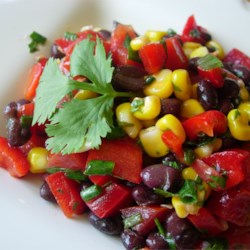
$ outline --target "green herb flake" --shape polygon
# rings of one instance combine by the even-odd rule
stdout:
[[[142,221],[143,223],[143,219],[141,213],[137,213],[132,215],[131,216],[124,219],[123,222],[125,230],[126,229],[134,227],[132,226],[136,226],[136,225],[141,223]]]
[[[31,126],[32,122],[33,116],[21,116],[20,120],[21,124],[22,127],[25,128],[29,128]]]
[[[44,45],[47,39],[43,36],[35,31],[33,31],[30,35],[31,41],[28,45],[30,52],[31,53],[38,51],[38,46],[40,45]]]
[[[172,82],[173,87],[174,91],[179,92],[183,91],[180,89],[182,88],[180,88],[175,84]]]
[[[201,34],[199,30],[195,29],[192,29],[189,33],[191,37],[196,38],[200,38]]]
[[[208,183],[208,185],[209,185],[213,188],[224,188],[226,185],[226,178],[222,176],[209,176],[210,181],[206,183]]]
[[[218,237],[214,238],[211,238],[206,241],[207,244],[205,245],[209,245],[203,250],[224,250],[228,249],[228,243],[226,239],[221,237],[219,238],[220,237],[216,238]],[[237,249],[242,249],[240,248],[234,248]]]
[[[93,160],[89,162],[88,162],[86,170],[85,169],[84,174],[89,175],[111,175],[113,171],[115,164],[113,161],[107,161],[97,160]]]
[[[69,32],[65,32],[64,35],[65,40],[70,41],[75,41],[78,37],[79,36],[75,33]]]
[[[236,120],[241,114],[239,110],[237,108],[234,113],[234,115],[233,119]]]
[[[191,149],[186,149],[188,148],[184,149],[184,160],[187,165],[191,165],[194,161],[196,157],[195,156],[194,151]]]
[[[223,63],[215,56],[211,54],[209,54],[205,55],[206,56],[200,58],[197,62],[198,66],[203,69],[205,70],[209,70],[217,68],[219,68],[223,67]]]
[[[178,33],[176,31],[170,28],[170,29],[167,30],[167,35],[171,37],[176,35]]]
[[[149,85],[155,81],[156,79],[154,76],[150,75],[146,77],[144,81],[146,85]]]
[[[182,202],[185,203],[189,204],[196,203],[198,201],[197,192],[197,186],[195,181],[194,180],[186,179],[182,187],[179,191],[178,193]]]
[[[142,106],[143,108],[144,103],[144,99],[140,98],[136,98],[132,101],[131,106],[131,112],[133,113],[140,110],[141,108]]]

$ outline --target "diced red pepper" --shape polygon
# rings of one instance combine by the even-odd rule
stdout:
[[[19,118],[23,116],[33,116],[34,110],[34,102],[29,102],[31,103],[24,104],[19,107],[21,108],[18,108],[17,113],[17,115]]]
[[[204,133],[209,136],[213,136],[222,134],[226,132],[227,130],[227,119],[225,115],[221,112],[216,110],[211,110],[202,113],[198,115],[192,117],[184,121],[182,124],[185,130],[187,135],[190,140],[195,140],[198,136],[200,133]]]
[[[179,69],[187,69],[188,65],[188,59],[184,52],[184,51],[177,37],[173,37],[166,39],[166,42],[167,58],[165,67],[168,69],[172,70]]]
[[[164,67],[167,58],[165,49],[163,44],[161,43],[151,43],[144,45],[139,51],[139,55],[145,69],[149,74],[153,74],[156,73]]]
[[[118,179],[112,176],[108,175],[92,175],[88,177],[90,178],[89,179],[95,184],[101,186],[106,184],[107,183],[112,182],[116,182],[117,184]]]
[[[223,86],[224,84],[224,73],[222,69],[223,68],[215,68],[207,70],[204,69],[198,66],[198,72],[200,77],[211,82],[211,83],[214,87],[219,88]]]
[[[84,152],[82,153],[76,153],[61,155],[63,154],[57,153],[58,154],[49,153],[48,158],[48,167],[56,167],[73,169],[77,169],[84,170],[85,168],[88,153]]]
[[[229,63],[242,65],[250,70],[250,57],[248,56],[244,53],[238,49],[234,48],[226,54],[223,60],[224,62]]]
[[[25,98],[26,99],[32,101],[34,98],[36,94],[36,89],[39,83],[39,81],[45,65],[47,61],[47,58],[43,58],[40,60],[35,64],[34,64],[29,73],[27,83],[27,87],[24,94]]]
[[[132,65],[137,66],[141,65],[140,63],[133,61],[128,58],[128,48],[126,48],[125,43],[125,42],[127,38],[132,39],[136,37],[137,35],[135,31],[131,25],[128,25],[118,24],[114,30],[112,32],[110,41],[111,45],[110,50],[111,48],[111,53],[113,62],[115,66]]]
[[[112,216],[118,214],[120,210],[121,209],[131,204],[132,200],[131,195],[131,189],[127,187],[120,184],[115,183],[111,183],[111,184],[105,187],[102,194],[96,198],[86,202],[86,204],[93,213],[100,218],[104,218]]]
[[[15,147],[10,147],[6,138],[2,137],[0,137],[0,166],[4,168],[14,177],[22,177],[26,175],[29,171],[30,167],[30,165],[26,157],[20,149]]]
[[[57,172],[46,177],[46,181],[48,184],[52,193],[63,212],[68,218],[72,218],[74,215],[78,215],[83,213],[85,211],[86,207],[85,203],[83,201],[80,196],[80,191],[79,184],[75,181],[67,178],[63,172]]]
[[[90,150],[88,154],[87,163],[92,160],[96,160],[113,161],[115,164],[113,172],[113,175],[119,178],[121,178],[134,183],[139,184],[141,180],[140,174],[142,169],[142,151],[141,149],[134,140],[127,138],[121,138],[123,139],[109,140],[104,140],[99,148],[99,149]]]
[[[216,217],[215,215],[210,212],[207,208],[203,207],[201,207],[196,215],[191,215],[191,214],[187,217],[198,230],[202,232],[206,232],[204,233],[210,235],[215,235],[219,233],[228,229],[228,225],[226,221]]]
[[[183,141],[170,130],[166,130],[162,135],[162,139],[164,143],[168,146],[173,153],[175,153],[177,157],[182,158],[184,154],[183,151],[182,147]]]
[[[156,225],[154,219],[158,218],[158,220],[162,221],[166,217],[170,210],[169,208],[157,206],[133,206],[135,207],[131,207],[125,208],[121,210],[122,216],[124,219],[136,214],[140,214],[142,218],[142,222],[132,227],[133,230],[137,232],[141,235],[147,235],[150,231],[156,227]]]

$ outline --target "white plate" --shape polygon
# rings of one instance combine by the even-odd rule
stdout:
[[[64,31],[78,31],[82,25],[92,25],[111,29],[113,20],[128,24],[132,24],[140,34],[148,29],[159,29],[165,30],[171,27],[180,33],[189,15],[194,14],[198,23],[208,29],[216,40],[222,43],[226,51],[235,46],[250,55],[250,49],[249,45],[250,39],[249,27],[250,21],[250,7],[245,0],[191,0],[187,1],[179,0],[172,1],[164,0],[52,0],[0,0],[0,55],[0,107],[2,111],[5,104],[22,97],[24,84],[27,71],[40,53],[48,54],[49,49],[44,49],[39,53],[29,55],[27,45],[30,40],[26,37],[34,30],[46,36],[49,40],[48,45],[54,38],[62,36]],[[102,234],[89,225],[85,217],[76,219],[67,219],[57,207],[50,204],[39,197],[39,180],[35,180],[30,176],[20,180],[10,177],[6,171],[0,168],[0,250],[42,250],[47,249],[58,250],[103,249],[101,250],[124,249],[119,240]],[[5,120],[1,114],[0,134],[5,136]]]

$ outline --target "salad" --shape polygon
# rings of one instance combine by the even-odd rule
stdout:
[[[40,175],[43,183],[40,189],[40,197],[57,204],[68,219],[87,212],[90,223],[100,231],[109,235],[119,235],[125,249],[249,249],[250,215],[250,129],[249,125],[250,103],[249,97],[250,79],[250,58],[236,47],[225,53],[220,43],[214,40],[208,31],[197,24],[194,16],[189,16],[181,35],[170,29],[166,31],[150,30],[139,36],[132,26],[115,22],[112,31],[86,27],[77,33],[65,32],[64,37],[56,39],[52,45],[50,58],[41,57],[31,69],[24,98],[7,104],[4,111],[7,122],[7,137],[0,137],[0,165],[16,178],[25,178],[26,174]],[[45,44],[46,38],[34,31],[29,46],[31,52],[37,51],[39,44]]]

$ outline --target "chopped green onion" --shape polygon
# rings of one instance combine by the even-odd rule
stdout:
[[[30,35],[31,41],[28,46],[29,46],[30,52],[32,53],[38,51],[38,45],[44,45],[47,39],[43,36],[35,31],[33,31]]]
[[[20,120],[21,124],[21,126],[25,128],[29,128],[31,126],[32,122],[33,116],[21,116]]]
[[[165,239],[166,237],[166,232],[162,225],[161,224],[158,218],[155,218],[154,221],[161,236],[162,235]]]
[[[78,37],[79,36],[75,33],[69,32],[65,32],[64,34],[64,38],[69,41],[73,41],[77,39]]]
[[[170,36],[175,36],[177,34],[176,31],[170,28],[170,29],[167,30],[167,35]]]
[[[197,62],[198,66],[205,70],[210,70],[216,68],[221,68],[223,65],[223,63],[215,56],[211,54],[209,54],[205,55],[206,56],[200,58]]]
[[[81,198],[86,202],[87,202],[99,196],[102,192],[102,187],[97,185],[93,185],[81,191],[80,194]]]
[[[112,174],[113,168],[114,170],[115,163],[112,161],[111,161],[93,160],[89,162],[85,171],[84,170],[84,174],[89,175],[107,175]]]
[[[188,203],[188,204],[197,202],[198,201],[197,192],[197,184],[194,180],[186,179],[182,187],[179,191],[178,193],[182,202],[184,203]]]
[[[131,104],[131,112],[133,113],[139,110],[141,106],[145,105],[144,104],[144,100],[142,99],[134,99]]]
[[[52,174],[58,172],[64,172],[66,177],[79,181],[87,180],[88,179],[86,175],[84,174],[82,170],[77,170],[65,168],[55,167],[51,168],[47,168],[46,170],[47,172]]]
[[[175,194],[174,193],[163,190],[161,189],[155,188],[153,189],[156,194],[163,196],[166,198],[172,197],[177,195]]]
[[[150,75],[146,77],[145,80],[145,84],[148,85],[155,81],[156,79],[154,76]]]
[[[126,229],[130,228],[142,222],[143,220],[142,215],[139,213],[138,213],[131,215],[132,216],[125,218],[123,221],[125,230]]]
[[[219,187],[224,188],[226,185],[226,178],[222,176],[209,176],[210,180],[211,181],[207,182],[209,186],[210,185],[213,188],[217,188]]]

